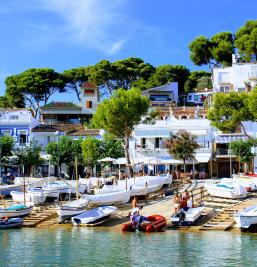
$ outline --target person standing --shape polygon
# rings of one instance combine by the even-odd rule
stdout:
[[[131,204],[132,204],[132,209],[136,208],[138,203],[137,202],[137,198],[135,195],[134,197]]]

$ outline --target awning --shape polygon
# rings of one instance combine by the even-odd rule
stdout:
[[[210,159],[211,155],[211,153],[196,153],[195,158],[198,163],[208,163]]]
[[[214,142],[216,143],[219,143],[224,144],[229,143],[233,141],[241,140],[245,140],[248,138],[244,135],[235,135],[231,136],[227,135],[219,135],[215,136],[215,138]]]
[[[149,138],[164,137],[168,138],[172,135],[170,135],[170,131],[167,129],[163,129],[157,128],[159,129],[139,130],[135,131],[134,137],[135,135],[135,137],[144,138]]]

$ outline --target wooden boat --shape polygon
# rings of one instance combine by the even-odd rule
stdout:
[[[25,194],[25,202],[31,202],[35,204],[40,204],[44,203],[46,199],[46,196],[41,189],[41,191],[37,190],[39,191],[30,191],[26,193]],[[10,194],[11,195],[14,202],[16,202],[20,203],[24,202],[24,192],[15,191],[11,191]]]
[[[84,194],[83,197],[84,199],[88,199],[90,205],[108,205],[121,203],[123,204],[128,202],[130,198],[130,191],[128,190],[122,190],[124,191],[120,191],[105,193],[92,195]]]
[[[26,216],[32,211],[33,207],[34,206],[29,206],[18,204],[20,205],[14,205],[6,207],[1,207],[0,210],[0,218],[9,217],[7,218],[20,217],[24,217]]]
[[[166,228],[167,222],[165,218],[161,215],[151,215],[147,217],[146,217],[149,222],[148,224],[144,223],[139,226],[139,231],[146,232],[161,232],[165,230]],[[132,223],[127,223],[122,225],[122,231],[128,231],[132,232],[136,231],[136,226],[131,224]]]
[[[0,219],[0,229],[9,229],[16,228],[20,227],[23,223],[23,219],[18,217],[18,218],[2,219]]]
[[[112,214],[116,213],[118,209],[116,207],[112,206],[102,206],[97,208],[96,208],[85,211],[79,215],[74,217],[72,217],[72,222],[74,226],[78,226],[82,225],[89,226],[95,226],[101,224],[107,220],[108,219],[109,219]]]
[[[13,191],[22,191],[23,187],[19,185],[1,185],[0,187],[0,191],[1,195],[6,196],[10,196],[10,192]]]
[[[202,215],[202,213],[205,208],[206,207],[197,207],[193,208],[189,208],[186,212],[184,209],[182,209],[171,217],[171,223],[174,225],[194,225],[199,219]]]
[[[247,195],[247,190],[242,186],[238,184],[228,183],[220,183],[216,184],[205,184],[204,186],[210,195],[225,198],[236,199],[245,198]]]
[[[247,229],[248,228],[253,225],[256,225],[257,223],[257,205],[253,205],[255,206],[251,206],[240,211],[233,216],[235,221],[236,222],[238,227]]]
[[[80,198],[80,199],[72,201],[70,201],[61,205],[57,207],[56,206],[56,211],[59,217],[59,219],[61,222],[72,217],[73,216],[83,213],[88,205],[89,201],[90,200],[86,199]]]
[[[71,186],[62,181],[54,181],[56,182],[46,183],[42,186],[43,190],[47,192],[51,192],[53,189],[53,192],[57,192],[57,191],[62,194],[63,193],[67,193],[65,194],[71,193]]]

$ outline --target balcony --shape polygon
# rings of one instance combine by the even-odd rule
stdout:
[[[223,148],[217,148],[216,151],[216,157],[226,157],[224,158],[229,157],[236,157],[236,156],[229,153],[230,152],[228,148],[221,147]]]

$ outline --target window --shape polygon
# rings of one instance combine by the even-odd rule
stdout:
[[[11,117],[10,115],[10,120],[18,120],[19,117],[16,115],[12,115]]]
[[[223,85],[225,86],[220,86],[220,92],[227,93],[230,91],[230,85]]]
[[[19,136],[19,140],[20,146],[22,144],[26,144],[27,140],[27,135],[26,131],[20,131]]]
[[[251,78],[257,78],[257,66],[252,66],[251,69]]]
[[[51,136],[47,136],[47,145],[51,140]]]
[[[146,143],[146,139],[144,138],[141,139],[142,147],[142,148],[146,148],[146,144],[144,143]]]
[[[188,98],[189,101],[193,100],[192,99],[192,95],[189,95]]]
[[[95,96],[95,91],[91,89],[88,89],[84,90],[84,96],[87,97],[91,97]]]
[[[155,148],[160,148],[160,138],[156,137],[158,138],[155,138]]]
[[[3,136],[11,136],[11,130],[3,130],[2,133]]]

